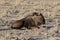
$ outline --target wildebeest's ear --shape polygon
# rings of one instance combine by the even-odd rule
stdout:
[[[37,12],[33,12],[33,17],[34,15],[38,16],[38,13]]]
[[[41,16],[43,16],[41,12],[40,15]]]

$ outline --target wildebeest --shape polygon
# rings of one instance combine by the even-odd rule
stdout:
[[[22,29],[24,27],[28,29],[32,29],[32,27],[35,27],[40,28],[38,26],[42,25],[40,24],[45,24],[45,20],[43,15],[41,13],[39,14],[36,12],[33,13],[33,14],[24,18],[20,20],[18,20],[12,24],[11,28],[16,29]]]

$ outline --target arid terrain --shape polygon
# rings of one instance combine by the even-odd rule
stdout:
[[[60,40],[60,0],[0,0],[0,40]],[[43,14],[46,21],[46,24],[43,26],[47,26],[46,27],[42,27],[43,25],[39,26],[40,28],[41,29],[28,30],[29,29],[24,30],[20,30],[12,29],[10,28],[13,22],[17,20],[19,20],[27,16],[28,15],[30,15],[34,12],[42,13]]]

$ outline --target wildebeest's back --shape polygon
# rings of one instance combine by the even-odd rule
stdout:
[[[18,29],[23,27],[23,20],[25,19],[20,19],[22,20],[18,20],[12,24],[11,28],[16,29]]]

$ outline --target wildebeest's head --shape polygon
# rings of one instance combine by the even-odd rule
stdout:
[[[33,14],[32,20],[33,19],[36,25],[38,25],[45,24],[45,19],[43,15],[41,14],[43,13],[37,14],[39,13],[35,12]]]

